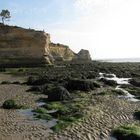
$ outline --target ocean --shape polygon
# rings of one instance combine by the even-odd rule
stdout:
[[[137,63],[135,62],[140,62],[140,58],[117,58],[113,59],[100,59],[99,61],[99,59],[96,61],[109,62],[115,63],[116,62],[117,63],[118,62],[122,63],[127,62],[132,62]]]

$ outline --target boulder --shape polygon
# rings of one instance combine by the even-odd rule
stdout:
[[[3,104],[3,108],[6,109],[15,109],[17,106],[15,102],[16,101],[9,99],[11,100],[6,100]]]
[[[93,90],[96,86],[97,88],[97,83],[96,83],[91,80],[89,80],[85,79],[87,80],[81,79],[72,79],[68,81],[67,85],[67,89],[70,90],[75,90],[88,91]]]
[[[47,77],[38,77],[30,76],[27,81],[27,85],[42,85],[48,83],[46,82],[50,82],[49,81]]]
[[[59,86],[54,88],[53,88],[49,90],[47,94],[48,96],[48,101],[60,101],[67,100],[71,98],[70,95],[70,94],[67,89],[61,86]]]

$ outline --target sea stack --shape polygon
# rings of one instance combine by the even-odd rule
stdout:
[[[78,54],[76,54],[73,60],[73,62],[77,62],[82,63],[83,62],[84,63],[93,61],[92,60],[90,54],[88,50],[81,49]]]

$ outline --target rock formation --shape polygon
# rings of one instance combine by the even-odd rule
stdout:
[[[0,24],[0,63],[1,65],[8,64],[6,65],[23,64],[35,64],[35,65],[39,63],[40,64],[44,63],[46,60],[46,58],[48,62],[46,63],[50,63],[50,57],[49,59],[47,58],[51,55],[47,53],[49,52],[50,35],[41,31],[37,31],[29,29],[24,29],[19,27],[11,26],[6,26],[2,24]]]
[[[87,50],[82,50],[77,54],[74,53],[68,46],[60,44],[55,44],[50,41],[50,36],[49,34],[44,32],[45,31],[36,31],[32,29],[25,29],[20,27],[14,26],[9,26],[1,24],[0,25],[0,66],[5,66],[9,65],[10,66],[17,65],[22,66],[27,65],[31,66],[41,65],[46,63],[48,64],[59,61],[79,61],[77,60],[83,61],[87,60],[87,61],[91,60],[89,53]]]
[[[91,60],[90,54],[88,50],[81,49],[79,53],[75,55],[75,58],[74,56],[73,61],[77,62],[81,62],[79,63],[83,62],[85,63],[86,62],[90,62]]]
[[[71,61],[75,56],[76,55],[68,46],[61,44],[57,43],[59,44],[50,43],[49,49],[51,54],[53,57],[55,61]]]

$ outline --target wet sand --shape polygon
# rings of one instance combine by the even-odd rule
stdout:
[[[28,140],[33,139],[31,140],[45,139],[45,137],[48,137],[48,133],[50,133],[50,130],[44,126],[40,124],[39,124],[25,116],[20,115],[19,110],[7,110],[0,108],[0,139],[3,140]],[[36,101],[41,98],[46,98],[46,96],[42,95],[38,95],[28,92],[26,92],[30,87],[24,85],[7,84],[3,85],[0,85],[0,107],[6,99],[16,99],[18,105],[22,105],[26,107],[32,108],[36,108],[37,106],[37,105]],[[10,75],[0,74],[0,82],[5,81],[16,81],[22,80],[20,82],[24,82],[24,78],[21,80],[21,78],[17,77],[14,77]]]
[[[85,111],[86,111],[87,116],[75,124],[58,133],[54,133],[49,129],[43,125],[36,122],[32,120],[25,116],[20,115],[19,110],[5,110],[0,107],[0,139],[3,140],[108,140],[112,129],[122,124],[131,123],[135,123],[140,124],[140,122],[134,119],[133,114],[136,110],[140,108],[140,102],[134,102],[128,101],[124,99],[120,99],[115,96],[99,96],[98,93],[100,91],[94,91],[90,93],[92,95],[90,105]],[[24,85],[4,84],[6,85],[0,85],[0,104],[1,106],[6,99],[15,99],[19,105],[23,105],[32,108],[38,107],[36,101],[40,98],[47,97],[44,95],[34,94],[29,92],[25,92],[31,87]],[[0,74],[0,82],[5,81],[19,81],[19,77],[15,77],[5,74]],[[20,81],[24,83],[24,78]]]

